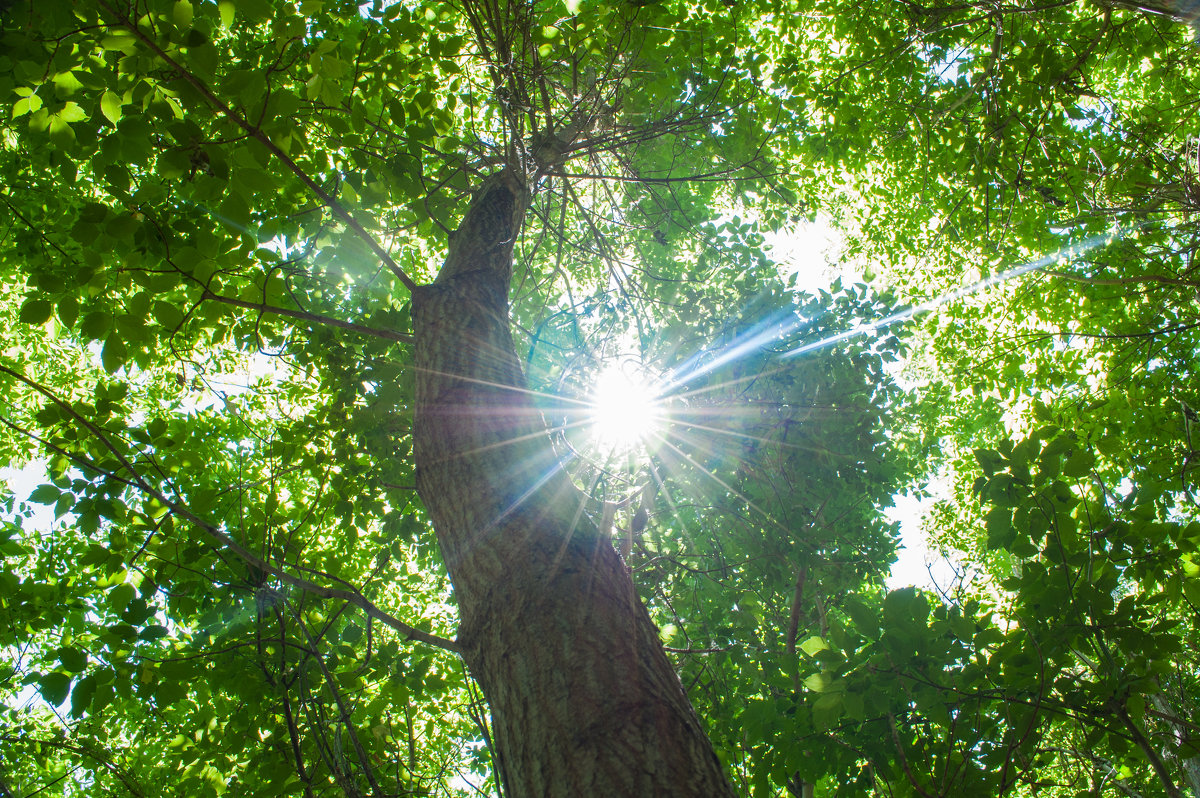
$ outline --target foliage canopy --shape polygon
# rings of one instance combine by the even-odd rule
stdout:
[[[0,260],[0,439],[11,485],[0,519],[0,795],[145,795],[162,785],[192,795],[496,795],[487,705],[456,653],[456,603],[435,536],[414,486],[411,433],[414,384],[410,289],[433,279],[473,191],[502,165],[522,164],[534,193],[510,288],[514,338],[556,446],[598,524],[612,536],[722,760],[745,795],[1199,795],[1200,522],[1194,496],[1197,337],[1198,63],[1187,26],[1190,4],[633,1],[394,3],[149,0],[12,2],[0,39],[0,203],[6,211]],[[615,358],[656,374],[667,425],[651,445],[610,457],[589,432],[591,382]],[[961,568],[951,585],[887,589],[899,531],[884,512],[901,492],[936,497],[923,529]],[[847,278],[821,283],[772,261],[766,239],[820,214],[843,234]]]

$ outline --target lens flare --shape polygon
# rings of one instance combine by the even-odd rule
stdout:
[[[589,417],[593,439],[603,448],[619,452],[628,451],[645,444],[657,431],[663,421],[663,411],[653,385],[644,373],[632,366],[618,364],[608,366],[599,373],[592,392]]]

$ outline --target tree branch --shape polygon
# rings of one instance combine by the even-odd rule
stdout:
[[[2,420],[5,424],[89,469],[108,475],[154,499],[180,517],[190,522],[249,565],[274,576],[290,586],[319,597],[344,601],[361,609],[367,614],[404,635],[405,639],[414,640],[457,654],[461,651],[457,643],[420,630],[407,624],[380,608],[355,589],[334,588],[320,585],[294,575],[251,552],[216,526],[205,521],[181,503],[170,498],[146,481],[134,465],[109,439],[105,433],[52,391],[18,372],[0,364],[0,373],[5,373],[49,399],[65,414],[102,444],[129,475],[127,479],[100,467],[83,456],[56,446],[7,420]]]
[[[205,83],[173,59],[134,23],[116,11],[104,0],[99,0],[99,5],[117,19],[119,25],[128,31],[202,95],[210,105],[264,146],[309,188],[331,212],[359,236],[403,285],[412,293],[418,285],[407,275],[374,237],[330,194],[323,188],[287,154],[259,127],[251,122],[217,97]]]
[[[263,303],[251,302],[217,294],[205,289],[200,300],[210,300],[236,307],[257,311],[264,314],[278,315],[323,325],[336,327],[366,335],[403,343],[413,343],[413,336],[389,330],[372,328],[367,326],[301,310],[284,308]]]
[[[1163,760],[1129,713],[1123,700],[1117,699],[1114,708],[1118,717],[1127,727],[1133,740],[1146,757],[1170,798],[1183,798],[1182,793],[1175,784]]]

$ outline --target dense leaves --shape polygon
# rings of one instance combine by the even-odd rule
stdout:
[[[410,289],[433,278],[472,190],[498,167],[520,168],[534,193],[511,284],[513,335],[557,447],[591,514],[621,553],[724,763],[745,795],[1200,795],[1195,695],[1200,694],[1200,518],[1196,511],[1196,371],[1197,52],[1189,43],[1190,3],[735,3],[713,2],[413,3],[53,0],[8,4],[0,31],[0,273],[0,437],[8,484],[0,515],[0,794],[431,795],[498,794],[487,708],[457,655],[455,600],[413,476]],[[648,444],[614,457],[594,440],[585,410],[595,377],[614,358],[655,376],[665,419]],[[939,496],[924,528],[961,566],[960,580],[937,591],[885,587],[899,532],[883,513],[902,490]],[[765,249],[766,236],[819,213],[840,227],[847,259],[871,284],[837,281],[807,295]]]

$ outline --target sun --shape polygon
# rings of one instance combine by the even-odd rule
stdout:
[[[589,420],[593,439],[600,447],[618,453],[629,452],[650,442],[659,430],[665,418],[665,413],[652,381],[641,369],[628,362],[607,365],[596,377],[589,403]]]

